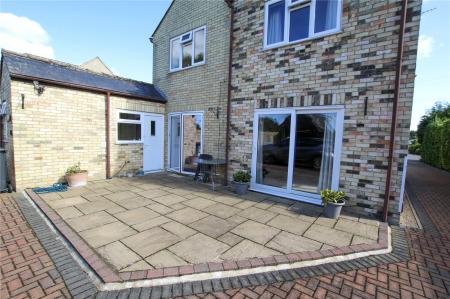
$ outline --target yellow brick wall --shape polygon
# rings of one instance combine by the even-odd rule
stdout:
[[[11,87],[11,101],[15,172],[15,183],[16,189],[39,186],[46,186],[62,180],[66,169],[70,166],[79,162],[82,168],[88,170],[90,180],[104,179],[106,175],[106,137],[105,114],[105,95],[103,94],[47,85],[43,94],[39,96],[35,93],[32,83],[12,80]],[[164,105],[160,104],[112,96],[111,101],[111,166],[112,174],[116,173],[126,158],[132,162],[127,166],[127,170],[138,169],[142,166],[142,145],[122,145],[116,144],[117,125],[117,108],[139,111],[164,113]],[[24,109],[22,109],[21,93],[25,95]]]

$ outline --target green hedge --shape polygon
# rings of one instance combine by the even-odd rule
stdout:
[[[427,124],[424,134],[423,141],[421,145],[421,156],[423,161],[431,165],[450,171],[450,119],[441,120],[437,119]]]

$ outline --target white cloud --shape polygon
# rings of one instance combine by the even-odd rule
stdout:
[[[37,22],[25,17],[20,17],[10,13],[0,13],[0,48],[23,53],[28,53],[49,58],[54,58],[54,51],[50,44],[50,37],[43,27]]]
[[[433,37],[426,35],[421,35],[419,36],[418,47],[418,57],[421,58],[427,58],[431,56],[435,42]]]

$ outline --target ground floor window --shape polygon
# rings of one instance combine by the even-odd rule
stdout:
[[[187,173],[193,173],[196,169],[196,162],[203,149],[203,112],[181,112],[179,113],[173,113],[169,114],[169,134],[168,138],[169,142],[169,169],[180,172]]]
[[[320,203],[319,192],[324,189],[337,189],[339,180],[339,169],[343,124],[343,109],[339,107],[328,108],[316,107],[318,108],[282,109],[260,109],[255,114],[254,125],[255,129],[253,149],[253,160],[252,171],[253,175],[252,188],[276,194],[288,194],[295,198],[304,199],[311,202]]]
[[[126,112],[118,111],[117,136],[117,141],[120,143],[134,143],[141,142],[142,138],[141,137],[141,113]]]

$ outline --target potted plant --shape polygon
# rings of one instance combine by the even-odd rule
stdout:
[[[339,216],[341,212],[342,207],[345,205],[345,201],[346,193],[342,191],[336,191],[327,189],[320,192],[323,204],[324,204],[324,216],[328,218],[337,219]]]
[[[88,172],[87,170],[83,170],[80,168],[80,164],[78,161],[78,164],[76,164],[70,167],[66,170],[65,178],[70,188],[71,187],[78,187],[86,185],[88,176]]]
[[[233,183],[235,191],[238,195],[242,195],[246,193],[248,189],[249,184],[251,177],[250,173],[247,171],[239,170],[233,174]]]

